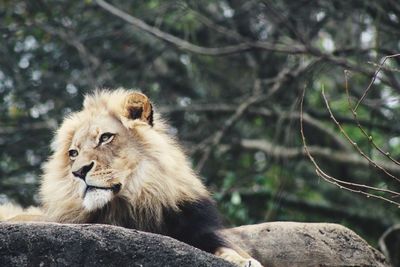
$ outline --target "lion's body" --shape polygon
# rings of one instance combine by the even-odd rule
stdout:
[[[40,217],[44,215],[41,209],[37,207],[30,207],[26,209],[21,208],[20,206],[9,203],[2,205],[0,205],[0,221],[3,221],[23,214],[25,216],[35,216]]]
[[[168,235],[209,252],[216,253],[228,245],[216,233],[220,226],[217,210],[206,189],[198,177],[194,174],[186,157],[179,145],[167,131],[166,125],[152,107],[146,96],[136,92],[120,89],[113,91],[101,91],[86,97],[82,111],[77,112],[65,119],[58,131],[52,144],[53,154],[45,165],[40,188],[42,211],[46,220],[64,223],[105,223]],[[237,258],[237,263],[246,259],[228,251],[226,258]],[[8,217],[23,211],[15,209]],[[0,208],[0,219],[4,217]]]

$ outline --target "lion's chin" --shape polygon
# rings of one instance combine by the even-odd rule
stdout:
[[[83,201],[83,205],[85,209],[86,210],[90,212],[101,208],[111,201],[114,195],[113,191],[108,189],[90,189],[85,193]]]

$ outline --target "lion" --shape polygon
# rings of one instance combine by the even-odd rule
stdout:
[[[217,233],[222,227],[217,209],[208,191],[199,178],[193,171],[185,154],[175,139],[169,134],[167,125],[157,112],[147,96],[140,92],[123,89],[111,90],[99,90],[85,97],[82,110],[74,113],[67,117],[59,128],[51,145],[52,154],[44,165],[40,188],[41,209],[31,209],[21,213],[21,209],[10,206],[0,208],[0,218],[15,221],[39,220],[63,223],[101,223],[115,225],[169,236],[234,263],[239,266],[257,267],[262,265],[239,248],[235,247]]]

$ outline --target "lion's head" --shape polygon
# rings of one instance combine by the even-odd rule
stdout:
[[[195,198],[206,193],[202,184],[193,174],[181,150],[166,131],[164,124],[157,113],[153,112],[153,107],[148,98],[142,93],[119,89],[114,91],[98,91],[92,95],[86,96],[82,111],[74,113],[64,120],[52,144],[53,154],[45,165],[41,191],[42,202],[50,217],[60,222],[87,222],[102,213],[102,221],[120,225],[119,220],[124,220],[128,217],[133,217],[137,222],[146,218],[150,220],[160,220],[163,206],[176,207],[178,202],[185,199]]]

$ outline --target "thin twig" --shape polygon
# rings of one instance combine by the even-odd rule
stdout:
[[[357,113],[353,107],[350,96],[348,85],[348,75],[347,77],[348,72],[346,70],[345,73],[345,89],[347,97],[349,110],[352,114],[357,126],[361,132],[367,139],[370,143],[376,149],[383,155],[391,161],[396,164],[400,166],[400,162],[399,162],[390,155],[390,153],[385,151],[378,146],[375,142],[373,136],[368,134],[364,128],[362,126],[358,118],[358,114]],[[379,72],[376,72],[377,76]]]
[[[396,196],[400,195],[400,193],[394,191],[368,186],[361,184],[349,182],[339,179],[330,176],[323,171],[322,170],[311,154],[308,148],[304,132],[303,125],[303,108],[305,93],[305,89],[304,89],[301,97],[300,104],[300,131],[304,149],[308,157],[313,164],[315,168],[317,175],[326,181],[339,187],[339,188],[364,195],[369,198],[369,197],[374,198],[380,199],[400,207],[400,203],[389,199],[385,197],[373,194],[363,191],[359,189],[352,189],[355,188],[361,188],[381,192],[388,193]],[[349,188],[348,186],[352,187],[354,188]]]
[[[340,131],[345,137],[352,146],[357,150],[359,154],[363,157],[374,167],[382,171],[387,175],[392,178],[400,182],[400,179],[389,172],[386,169],[379,165],[368,156],[363,151],[357,144],[348,134],[337,120],[334,115],[331,109],[328,101],[325,94],[324,89],[323,87],[322,89],[322,96],[324,100],[325,104],[326,107],[330,115],[332,120],[336,125]]]
[[[400,73],[400,68],[394,68],[383,66],[381,66],[381,69],[387,71],[392,72],[396,72]],[[367,63],[372,65],[376,67],[378,67],[381,65],[374,62],[368,61],[367,62]]]
[[[377,69],[376,69],[372,79],[370,83],[357,103],[354,109],[354,111],[355,113],[359,106],[367,95],[369,91],[374,83],[377,77],[379,72],[380,72],[383,67],[385,63],[388,59],[400,56],[400,54],[393,54],[395,55],[391,55],[384,57],[384,58],[382,62]]]

